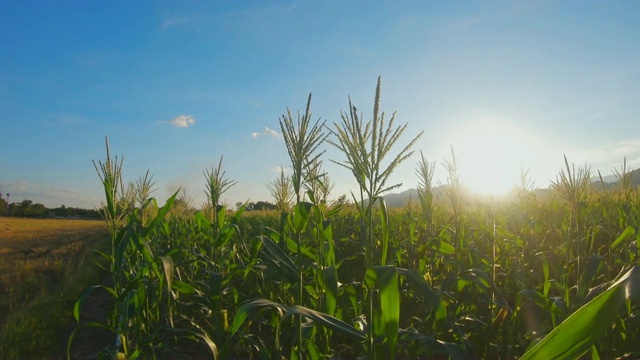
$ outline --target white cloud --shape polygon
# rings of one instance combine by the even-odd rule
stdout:
[[[190,115],[180,115],[175,118],[171,120],[165,122],[169,123],[176,127],[181,128],[187,128],[195,124],[196,120]]]
[[[277,138],[280,137],[280,134],[276,131],[267,127],[265,127],[265,129],[262,133],[256,132],[252,132],[251,136],[255,139],[259,138],[261,135],[275,137]]]
[[[275,137],[277,137],[280,135],[275,130],[271,129],[268,127],[266,127],[263,134]]]
[[[281,166],[279,166],[271,169],[272,172],[280,174],[282,172],[286,173],[287,172],[290,170],[288,168],[284,168]]]

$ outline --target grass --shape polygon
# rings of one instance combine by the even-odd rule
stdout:
[[[104,275],[94,264],[91,254],[93,249],[105,249],[109,242],[103,221],[61,219],[42,219],[0,218],[0,330],[0,358],[5,359],[42,358],[60,358],[65,352],[65,341],[72,329],[72,305],[87,284],[94,282]]]

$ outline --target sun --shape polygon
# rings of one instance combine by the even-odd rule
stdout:
[[[521,172],[532,159],[534,152],[530,136],[522,129],[507,122],[492,120],[484,120],[470,122],[456,130],[449,141],[455,155],[457,166],[461,180],[466,188],[475,193],[501,195],[510,191],[519,184]]]

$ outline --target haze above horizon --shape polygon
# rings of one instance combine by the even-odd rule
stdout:
[[[563,154],[577,166],[587,165],[607,176],[627,158],[628,166],[640,169],[640,2],[463,1],[457,2],[300,1],[176,2],[121,2],[76,1],[64,2],[7,1],[0,4],[0,55],[0,112],[3,118],[0,145],[0,193],[11,193],[11,202],[27,199],[49,206],[97,207],[104,195],[91,161],[105,159],[104,137],[108,136],[113,155],[124,156],[124,181],[132,181],[149,170],[157,184],[153,195],[162,201],[180,187],[195,197],[197,207],[204,202],[204,171],[218,164],[221,155],[226,176],[239,182],[223,198],[228,203],[271,200],[266,185],[290,164],[278,121],[285,111],[302,112],[311,92],[313,118],[325,120],[329,126],[340,121],[341,111],[347,110],[349,96],[366,121],[371,118],[377,77],[382,76],[381,109],[389,116],[397,110],[396,123],[409,125],[399,147],[423,129],[425,133],[416,145],[414,156],[398,168],[391,181],[404,184],[398,192],[417,186],[415,173],[420,151],[437,164],[434,182],[446,183],[446,173],[440,163],[451,158],[451,147],[455,152],[463,182],[474,191],[503,192],[518,182],[521,169],[527,170],[538,187],[546,187],[564,166]],[[329,160],[344,161],[344,156],[326,144],[324,167],[335,183],[333,198],[357,188],[349,172]]]

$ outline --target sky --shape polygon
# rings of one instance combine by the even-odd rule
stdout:
[[[423,130],[413,156],[396,169],[388,184],[403,183],[397,192],[417,186],[416,165],[422,155],[436,163],[434,184],[447,183],[443,162],[450,161],[453,148],[462,180],[471,190],[501,192],[517,184],[522,170],[527,170],[537,187],[547,187],[563,167],[565,154],[569,162],[608,175],[626,159],[629,166],[640,169],[640,2],[634,1],[326,1],[88,1],[2,1],[0,5],[0,110],[0,193],[11,193],[11,202],[27,199],[49,206],[98,207],[103,199],[102,187],[91,160],[105,160],[105,136],[109,139],[111,153],[123,158],[124,182],[133,181],[149,170],[155,182],[154,195],[161,203],[180,188],[193,198],[197,207],[205,202],[205,171],[217,166],[222,155],[225,177],[238,182],[222,196],[225,203],[272,200],[266,185],[290,165],[279,122],[285,112],[302,113],[311,92],[313,120],[325,121],[330,128],[340,123],[350,99],[366,121],[371,119],[377,78],[381,77],[381,108],[388,118],[396,111],[396,125],[408,124],[396,151]],[[323,166],[334,183],[333,199],[358,188],[349,171],[331,162],[346,160],[336,148],[324,143]]]

